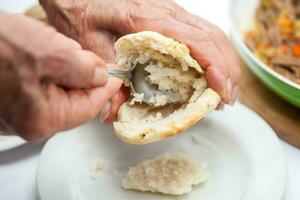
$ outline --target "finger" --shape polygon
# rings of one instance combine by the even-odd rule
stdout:
[[[224,76],[224,74],[217,69],[217,68],[213,66],[210,66],[206,68],[205,75],[207,81],[210,87],[218,93],[222,98],[225,103],[229,103],[230,100],[228,98],[228,93],[227,91],[231,90],[231,80]]]
[[[42,59],[41,76],[42,80],[47,80],[49,79],[57,84],[67,88],[75,89],[82,88],[90,88],[96,86],[102,86],[106,84],[108,77],[106,69],[106,64],[101,58],[97,56],[93,53],[85,50],[77,50],[75,51],[57,52],[52,56],[48,56]]]
[[[117,93],[111,98],[109,102],[107,102],[107,108],[109,107],[109,111],[108,109],[102,109],[100,115],[100,121],[103,122],[107,123],[111,123],[117,118],[117,114],[120,107],[129,97],[130,93],[130,89],[127,87],[126,87],[123,85],[118,93]],[[119,67],[113,64],[108,64],[108,68],[117,68]]]
[[[119,89],[123,81],[112,77],[105,86],[91,89],[75,90],[71,90],[67,91],[54,84],[41,85],[41,90],[44,98],[37,98],[34,107],[34,112],[26,119],[26,123],[17,130],[20,135],[26,139],[32,141],[36,141],[50,137],[57,132],[76,127],[90,120],[98,114],[105,102],[109,100]]]
[[[56,44],[61,44],[57,46],[57,47],[67,50],[77,50],[75,49],[79,50],[82,49],[79,43],[72,39],[67,37],[61,33],[57,32],[55,36],[52,40],[51,43]]]
[[[217,92],[222,98],[225,103],[229,103],[231,98],[231,85],[229,88],[228,86],[231,81],[230,79],[229,70],[227,67],[227,63],[226,59],[223,54],[222,54],[206,32],[182,23],[180,22],[173,22],[175,27],[171,33],[170,30],[172,29],[165,30],[166,34],[174,35],[172,37],[186,44],[191,49],[191,54],[198,62],[205,71],[205,75],[209,86]],[[178,25],[174,24],[178,23]]]
[[[113,96],[110,101],[111,103],[111,108],[108,116],[104,119],[102,120],[107,123],[111,123],[117,119],[117,114],[120,107],[128,98],[129,96],[129,89],[125,87],[122,87],[120,91]]]
[[[65,49],[81,49],[80,45],[75,41],[67,37],[62,34],[57,32],[53,27],[48,26],[41,22],[37,20],[27,17],[23,15],[8,15],[5,17],[9,17],[10,22],[5,26],[1,26],[0,28],[3,33],[6,33],[7,39],[13,41],[26,50],[31,53],[38,56],[42,55],[46,52]],[[30,42],[27,41],[30,39]],[[24,38],[28,38],[27,40]]]
[[[93,52],[99,56],[107,62],[114,62],[115,60],[115,52],[113,47],[116,40],[116,36],[109,32],[104,30],[100,30],[96,32],[90,32],[84,35],[80,41],[81,44],[83,48],[89,50]]]
[[[100,114],[100,120],[101,122],[112,123],[115,119],[117,116],[117,114],[116,114],[118,110],[121,105],[120,103],[116,103],[119,101],[119,95],[117,92],[110,100],[108,103],[110,104],[109,110],[102,110]]]
[[[238,85],[241,74],[239,62],[237,58],[237,56],[232,45],[229,41],[226,35],[216,26],[212,24],[206,20],[202,18],[192,14],[183,9],[180,9],[175,16],[176,19],[194,27],[201,29],[207,32],[216,46],[220,51],[226,59],[226,66],[228,70],[230,79],[232,82],[232,87],[231,91],[236,90],[237,85]],[[231,103],[232,103],[237,99],[233,97],[236,95],[232,92],[231,97]]]
[[[72,128],[88,121],[95,117],[101,110],[105,102],[109,101],[110,98],[118,91],[122,84],[122,80],[115,78],[110,78],[106,85],[104,87],[100,87],[92,89],[87,89],[83,91],[72,91],[68,92],[69,100],[71,107],[66,107],[64,112],[65,114],[65,119],[69,119],[65,123],[60,125],[65,129]]]

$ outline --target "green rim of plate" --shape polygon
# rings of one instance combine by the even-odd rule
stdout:
[[[242,58],[246,63],[250,69],[254,72],[261,81],[276,94],[284,99],[288,102],[297,107],[300,108],[300,90],[282,81],[265,70],[260,66],[249,56],[247,54],[238,44],[234,39],[234,43],[239,53]]]

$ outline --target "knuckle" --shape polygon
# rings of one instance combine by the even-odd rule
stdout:
[[[208,33],[213,36],[218,37],[218,38],[227,40],[227,37],[223,31],[217,26],[213,24],[212,23],[209,27],[208,25]]]
[[[212,24],[209,24],[209,25],[205,27],[205,31],[209,34],[213,36],[213,35],[217,34],[221,34],[219,33],[221,32],[218,27]]]
[[[177,4],[174,2],[172,2],[171,5],[172,5],[171,7],[173,12],[173,16],[175,16],[176,20],[178,17],[178,19],[182,18],[186,18],[186,15],[187,17],[189,13],[182,7]]]
[[[77,39],[76,39],[81,47],[84,49],[92,49],[91,47],[95,46],[95,42],[94,44],[95,40],[91,37],[91,35],[89,31],[84,33],[83,33],[79,35]]]
[[[129,33],[130,32],[138,32],[139,30],[140,25],[142,25],[146,20],[145,16],[142,15],[136,11],[136,9],[131,8],[127,8],[126,12],[120,16],[121,25],[122,24],[123,24]]]
[[[223,32],[218,26],[214,24],[210,24],[210,30],[213,31],[220,33],[224,34],[223,33]]]
[[[126,28],[128,32],[136,32],[141,31],[147,29],[153,29],[154,26],[162,20],[172,16],[172,11],[173,13],[175,9],[169,3],[160,5],[153,5],[146,1],[131,1],[131,4],[127,6],[127,7],[124,12],[121,12],[120,15],[121,22]],[[175,2],[174,5],[176,5]]]
[[[196,29],[192,35],[193,39],[191,40],[194,41],[192,40],[205,43],[210,43],[211,41],[211,40],[210,36],[208,32],[202,30]]]

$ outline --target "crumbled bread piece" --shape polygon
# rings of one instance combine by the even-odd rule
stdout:
[[[103,169],[103,166],[99,159],[96,159],[92,161],[91,166],[91,171],[93,171],[97,172]]]
[[[192,185],[197,185],[205,181],[207,177],[206,167],[198,164],[186,156],[182,154],[178,154],[169,154],[152,159],[148,159],[139,164],[134,167],[131,167],[129,171],[123,180],[121,184],[123,188],[144,191],[156,192],[160,193],[176,195],[181,195],[192,191]]]
[[[93,180],[97,180],[98,174],[99,173],[93,172],[90,173],[90,178]]]
[[[99,159],[94,159],[93,161],[92,159],[90,170],[90,177],[91,179],[96,180],[98,176],[99,171],[103,169],[103,166]]]
[[[135,103],[140,103],[140,105],[143,101],[144,97],[144,93],[133,93],[133,97],[130,103],[130,105],[133,105]]]

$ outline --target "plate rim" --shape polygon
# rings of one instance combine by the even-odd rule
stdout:
[[[4,137],[8,137],[0,141],[0,152],[2,152],[15,148],[24,144],[28,142],[26,141],[20,137],[18,136],[8,136],[4,135]]]

